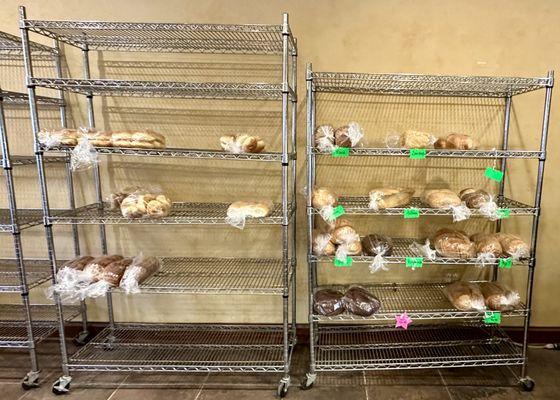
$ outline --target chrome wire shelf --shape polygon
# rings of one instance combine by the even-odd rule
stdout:
[[[367,320],[394,321],[396,316],[406,311],[410,318],[414,320],[449,319],[478,319],[482,322],[484,315],[484,311],[462,311],[455,308],[444,292],[447,283],[401,284],[362,285],[381,301],[381,309],[370,317],[364,317],[346,313],[334,316],[313,315],[313,321],[363,321]],[[528,313],[523,304],[518,309],[501,313],[503,317],[515,317],[524,316]],[[333,286],[337,289],[344,289],[344,287]]]
[[[22,45],[21,38],[17,36],[9,34],[5,32],[0,32],[0,55],[22,55],[23,51]],[[30,50],[33,55],[52,55],[55,53],[54,49],[44,45],[34,42],[30,42]]]
[[[17,260],[13,259],[0,259],[0,292],[22,292],[24,288],[22,287],[18,270]],[[49,260],[24,260],[25,273],[27,284],[27,288],[31,289],[49,280],[51,276],[51,266]]]
[[[28,348],[31,344],[28,337],[25,319],[25,309],[23,305],[17,304],[0,304],[0,347],[21,348]],[[56,309],[54,305],[31,305],[30,310],[32,317],[32,323],[35,343],[38,343],[57,331],[58,326]],[[65,321],[69,321],[80,315],[80,311],[79,307],[71,306],[64,306],[64,313]]]
[[[154,149],[121,148],[119,147],[96,147],[97,154],[149,157],[184,158],[191,159],[207,159],[230,160],[250,160],[276,162],[282,162],[282,153],[262,152],[264,153],[246,153],[236,154],[218,150],[194,149],[176,148]],[[73,149],[69,146],[61,146],[57,147],[45,148],[45,151],[59,152]],[[294,155],[290,154],[289,159],[294,160]]]
[[[105,79],[81,79],[59,78],[41,78],[35,77],[30,79],[30,84],[39,87],[69,91],[85,95],[106,96],[158,97],[167,98],[219,99],[272,100],[282,100],[282,84],[255,83],[236,83],[214,82],[199,83],[189,82],[137,81],[132,81]],[[290,98],[296,98],[294,91],[289,87]]]
[[[35,226],[43,224],[43,215],[42,210],[38,209],[18,209],[17,212],[18,224],[19,230],[26,229]],[[4,232],[11,233],[15,231],[15,226],[11,224],[10,210],[6,209],[0,209],[0,232]]]
[[[362,215],[398,215],[402,217],[405,209],[410,208],[417,208],[421,215],[454,215],[450,209],[441,209],[433,208],[422,202],[420,198],[416,197],[412,198],[411,202],[407,207],[391,208],[375,210],[369,208],[369,197],[365,196],[339,196],[339,205],[344,206],[345,214]],[[535,215],[539,209],[505,197],[499,197],[495,200],[499,208],[505,208],[510,210],[510,215]],[[482,216],[477,209],[471,209],[471,216]],[[311,209],[314,214],[319,214],[319,209]]]
[[[449,158],[478,158],[483,159],[510,158],[533,159],[538,159],[544,157],[544,153],[539,151],[517,150],[501,150],[489,149],[467,150],[441,149],[426,149],[426,157]],[[393,156],[410,157],[410,149],[400,148],[349,148],[349,156]],[[331,156],[331,152],[322,151],[313,147],[313,153],[317,155],[327,156]]]
[[[227,224],[226,220],[227,212],[230,203],[173,203],[170,214],[168,216],[160,218],[141,218],[133,219],[123,217],[120,210],[111,210],[107,204],[100,205],[96,204],[89,205],[72,210],[68,210],[60,212],[54,212],[49,219],[51,223],[56,224]],[[265,224],[269,225],[282,223],[282,209],[281,204],[274,204],[273,210],[268,217],[258,218],[246,218],[246,224]],[[293,208],[289,204],[289,211],[290,219],[293,212]]]
[[[317,360],[316,369],[320,371],[413,369],[430,368],[469,367],[523,364],[524,360],[521,348],[516,346],[499,330],[491,330],[486,327],[463,326],[451,327],[440,326],[416,327],[412,326],[408,330],[360,328],[354,329],[327,327],[322,330],[316,348]]]
[[[7,91],[0,89],[0,97],[5,103],[5,105],[18,105],[27,106],[29,101],[28,95],[24,93],[11,91]],[[63,100],[46,96],[36,96],[36,98],[38,105],[47,106],[45,105],[56,106],[60,106],[64,104]]]
[[[141,284],[142,293],[187,293],[250,294],[263,294],[278,295],[284,293],[283,278],[284,267],[281,259],[263,258],[175,258],[161,258],[161,270]]]
[[[424,244],[424,241],[420,239],[406,238],[392,238],[393,244],[393,251],[391,256],[385,256],[384,259],[388,264],[401,264],[405,263],[407,257],[418,257],[419,255],[415,253],[410,249],[410,245],[415,242],[420,244]],[[463,259],[442,257],[436,256],[435,260],[424,259],[423,264],[448,264],[473,265],[489,267],[495,266],[499,264],[499,260],[492,262],[485,262],[484,265],[477,263],[476,258]],[[355,256],[351,256],[353,263],[372,263],[374,260],[374,256],[360,255]],[[320,256],[310,255],[310,261],[321,262],[334,262],[334,256]],[[517,260],[512,261],[512,265],[529,265],[528,259]]]
[[[161,372],[165,371],[180,372],[282,372],[284,367],[283,352],[283,336],[281,327],[265,326],[233,325],[137,324],[117,324],[115,328],[106,328],[70,358],[69,369],[75,371],[140,371]]]
[[[33,156],[10,156],[10,161],[12,166],[23,166],[36,165],[36,158]],[[46,157],[43,157],[43,163],[63,163],[67,161],[66,157],[59,157],[50,156]],[[3,166],[3,159],[4,158],[0,157],[0,162]]]
[[[87,46],[92,50],[127,51],[144,51],[210,53],[254,54],[283,54],[282,34],[283,30],[282,25],[272,25],[254,24],[250,25],[150,23],[109,22],[87,21],[43,21],[26,19],[22,21],[23,25],[31,31],[69,44],[81,48]],[[295,49],[295,43],[292,33],[288,31],[291,51]]]
[[[312,79],[313,90],[317,92],[323,92],[357,94],[418,96],[483,97],[498,97],[503,98],[545,88],[553,83],[552,78],[546,77],[523,78],[519,77],[462,76],[427,75],[413,74],[375,74],[353,73],[312,72]]]

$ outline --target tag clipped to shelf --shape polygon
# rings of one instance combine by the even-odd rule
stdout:
[[[419,209],[415,208],[408,208],[403,210],[403,215],[405,219],[414,219],[419,218],[420,214],[420,213]]]
[[[423,267],[423,257],[406,257],[405,260],[405,265],[407,268],[411,268],[414,269]]]
[[[487,324],[500,324],[501,322],[501,312],[497,311],[486,311],[484,314],[484,323]]]
[[[336,219],[345,214],[345,210],[343,206],[342,205],[338,205],[333,209],[332,218],[335,219]]]
[[[500,258],[499,261],[499,265],[498,263],[499,268],[510,269],[512,266],[513,262],[512,258]]]
[[[426,157],[426,149],[415,148],[411,148],[413,149],[410,149],[409,156],[410,159],[425,159]]]
[[[346,147],[337,147],[336,149],[332,151],[332,157],[338,158],[349,157],[349,151],[350,149]]]
[[[345,261],[340,261],[339,259],[335,258],[334,261],[334,266],[339,267],[348,267],[352,266],[352,262],[353,262],[352,258],[349,256],[347,256]]]
[[[509,218],[511,213],[511,210],[508,208],[499,208],[497,211],[497,215],[499,219]]]
[[[504,173],[491,167],[487,167],[485,171],[485,176],[490,179],[495,181],[500,182],[503,180]]]

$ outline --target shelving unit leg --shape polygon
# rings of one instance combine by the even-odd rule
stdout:
[[[33,131],[33,136],[42,207],[44,218],[44,225],[48,251],[49,260],[51,264],[51,279],[54,284],[56,280],[57,265],[52,228],[50,221],[50,209],[48,197],[47,183],[44,171],[43,153],[37,135],[40,129],[36,99],[35,86],[30,83],[30,79],[33,75],[33,68],[31,58],[28,29],[20,25],[20,32],[22,40],[24,67],[25,71],[31,122],[31,127]],[[53,391],[62,393],[68,391],[71,379],[69,375],[68,360],[68,354],[65,339],[63,306],[58,294],[54,293],[54,299],[57,311],[58,321],[59,342],[61,354],[63,376],[53,385]],[[19,10],[20,21],[27,19],[25,7],[21,6]]]
[[[295,212],[291,225],[291,260],[293,260],[291,267],[291,305],[292,309],[291,322],[292,334],[291,341],[292,347],[295,346],[297,339],[297,329],[296,325],[297,313],[297,308],[296,287],[297,281],[296,277],[297,269],[297,252],[296,248],[297,238],[297,217]],[[290,153],[294,155],[291,172],[292,179],[291,186],[291,201],[292,205],[296,205],[297,179],[297,160],[295,156],[297,144],[297,123],[296,119],[297,113],[297,98],[291,98],[291,146]],[[297,95],[297,49],[293,49],[291,57],[292,73],[292,88]]]

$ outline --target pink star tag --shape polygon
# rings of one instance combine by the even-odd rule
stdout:
[[[412,319],[408,316],[406,312],[405,312],[400,315],[395,315],[396,323],[395,328],[399,328],[400,327],[406,330],[408,329],[408,325],[412,323]]]

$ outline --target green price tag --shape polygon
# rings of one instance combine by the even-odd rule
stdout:
[[[490,179],[500,182],[503,180],[504,173],[491,167],[487,167],[485,171],[485,176]]]
[[[339,267],[348,267],[352,266],[352,259],[349,255],[348,257],[347,255],[346,260],[342,261],[335,257],[334,262],[334,266]]]
[[[499,265],[498,263],[499,268],[511,269],[513,263],[512,258],[500,258],[499,261]]]
[[[348,157],[349,155],[349,150],[351,149],[344,147],[339,147],[334,150],[333,149],[332,156],[335,157]]]
[[[345,214],[345,210],[343,206],[341,205],[337,205],[333,210],[332,217],[335,219]]]
[[[499,219],[509,218],[511,211],[509,208],[501,208],[497,210],[497,214]]]
[[[414,219],[419,218],[420,214],[420,213],[419,209],[415,208],[408,208],[403,210],[403,214],[405,219]]]
[[[426,157],[426,149],[418,149],[412,148],[414,149],[410,149],[409,156],[410,159],[425,159]]]
[[[487,324],[500,324],[501,322],[501,312],[497,311],[486,311],[484,315],[484,323]]]
[[[421,268],[423,265],[423,257],[406,257],[405,260],[405,265],[406,267],[415,269],[416,268]]]

